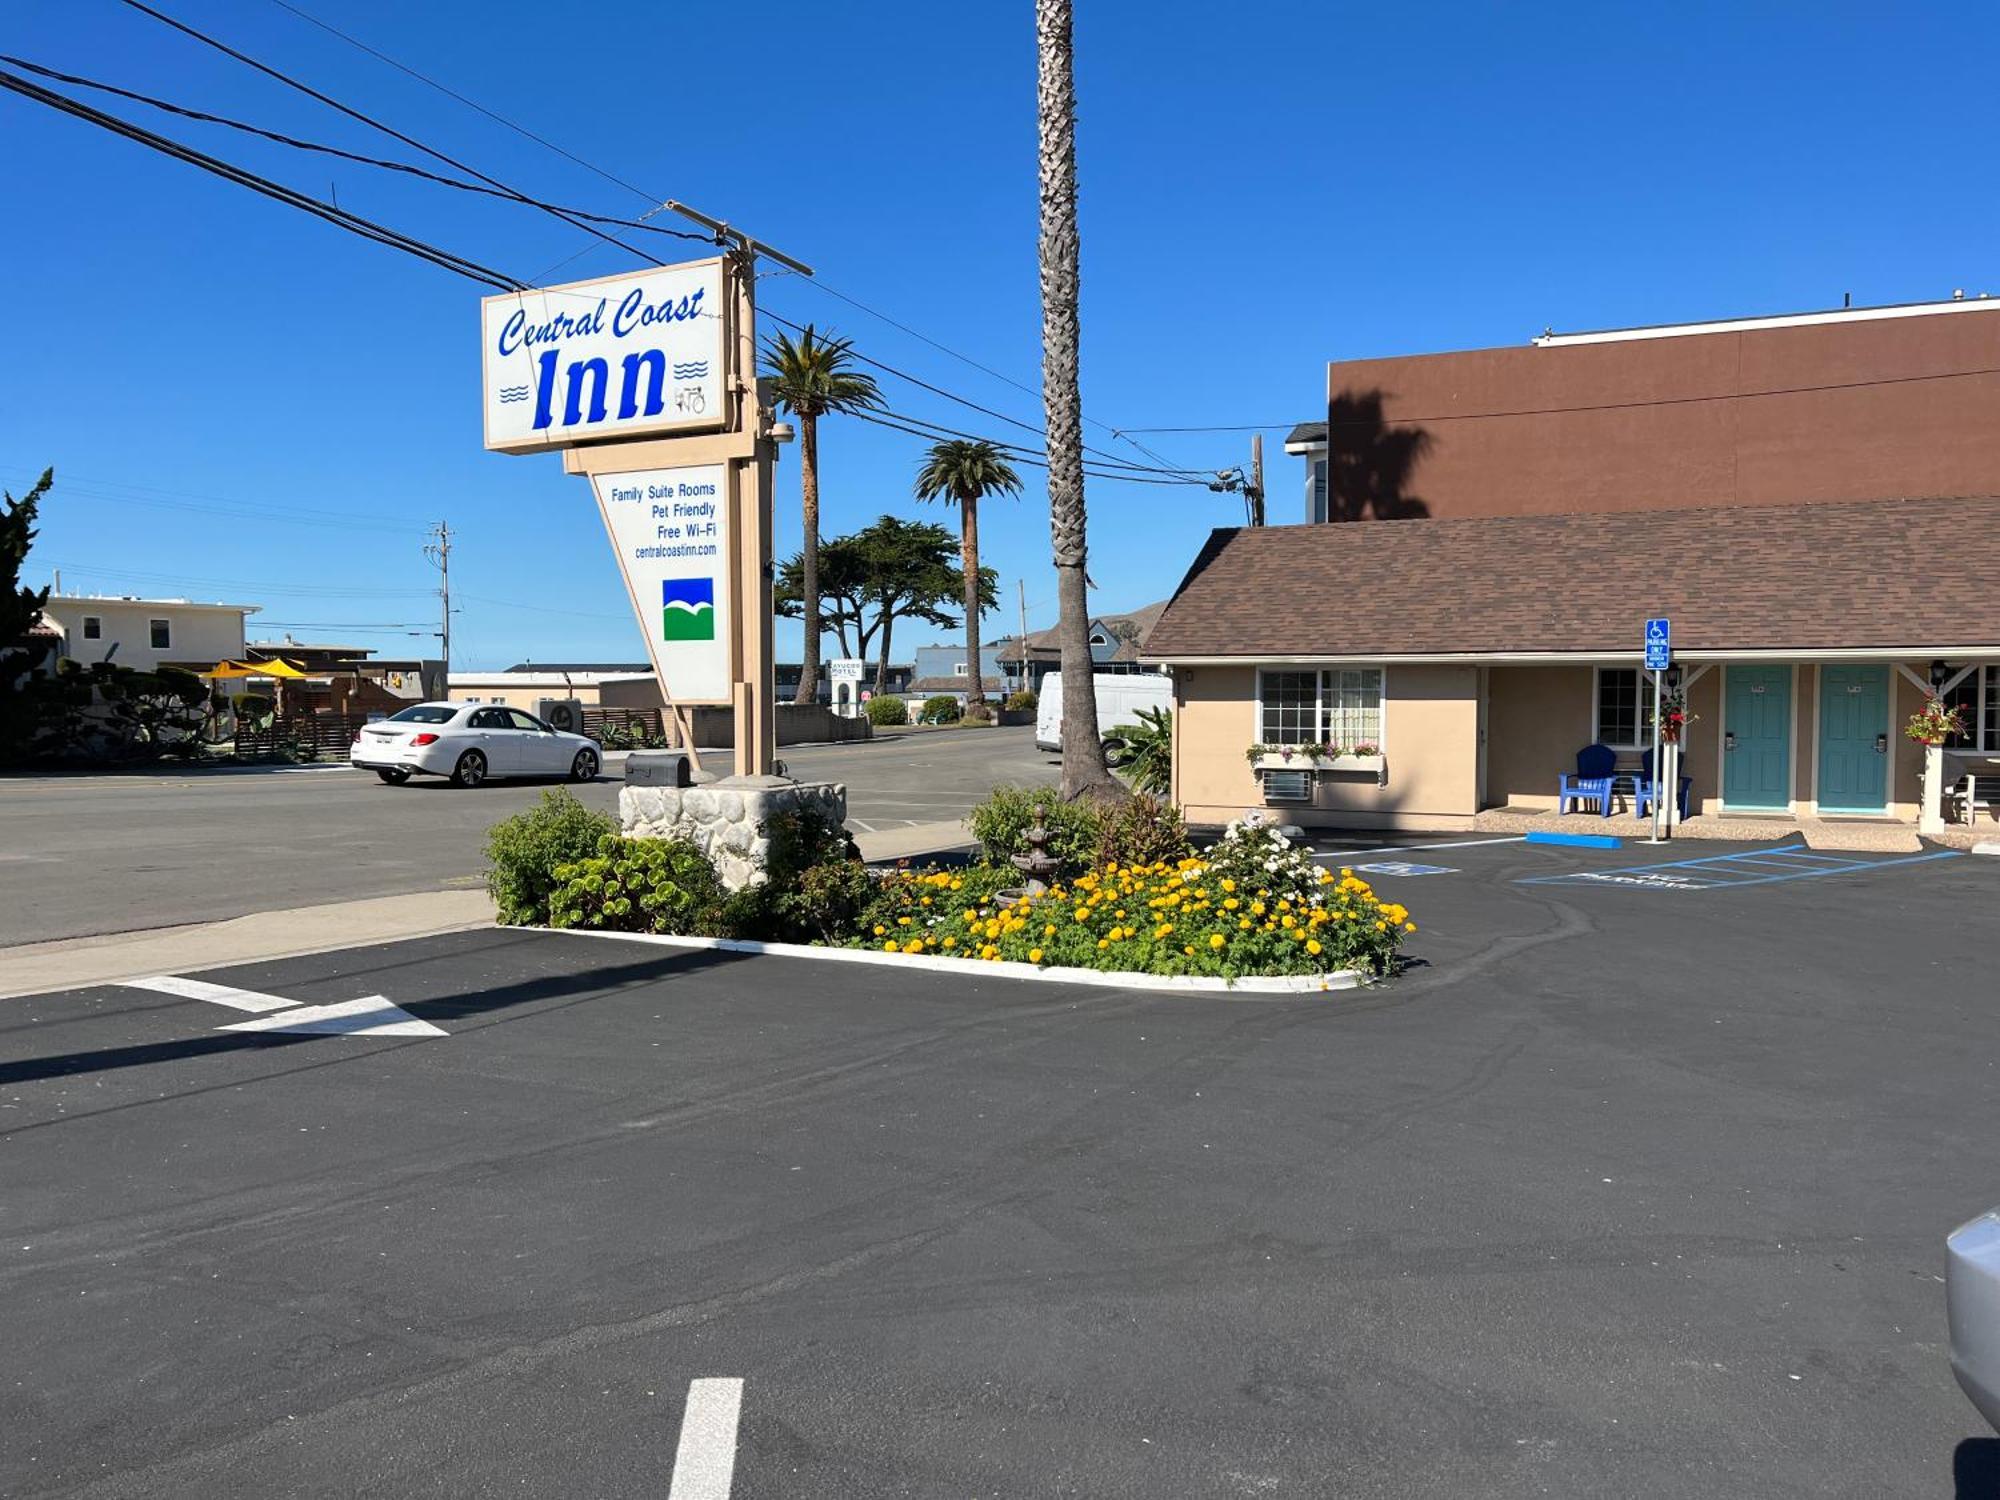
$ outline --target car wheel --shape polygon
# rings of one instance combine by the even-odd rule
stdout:
[[[455,786],[466,788],[478,786],[486,779],[488,767],[485,757],[479,751],[468,751],[463,753],[456,763],[451,779]]]
[[[391,785],[400,785],[406,783],[410,778],[412,773],[408,769],[392,768],[377,768],[376,773],[383,783]]]
[[[584,750],[578,753],[573,762],[570,774],[571,780],[578,782],[591,782],[597,777],[599,766],[598,759],[594,751]]]

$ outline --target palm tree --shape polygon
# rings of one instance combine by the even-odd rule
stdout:
[[[774,400],[799,420],[803,530],[801,597],[804,638],[801,674],[795,702],[815,702],[822,628],[818,582],[819,554],[819,483],[817,453],[817,420],[829,412],[853,412],[883,405],[875,379],[852,368],[851,340],[820,336],[808,323],[796,343],[781,331],[773,336],[766,349],[765,368]]]
[[[1071,0],[1035,0],[1038,65],[1039,255],[1042,302],[1043,378],[1051,533],[1058,588],[1057,640],[1063,679],[1063,754],[1061,784],[1065,797],[1122,798],[1126,793],[1108,768],[1099,735],[1089,632],[1086,568],[1086,518],[1078,361],[1079,329],[1079,257]]]
[[[982,440],[944,440],[931,446],[914,485],[917,499],[924,501],[940,500],[959,505],[961,517],[961,543],[968,678],[965,718],[976,721],[985,717],[985,699],[981,669],[979,566],[977,507],[981,498],[994,494],[1018,494],[1021,488],[1019,477],[995,444]]]

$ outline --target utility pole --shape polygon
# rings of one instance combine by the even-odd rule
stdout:
[[[1027,616],[1025,598],[1025,579],[1018,579],[1017,584],[1019,603],[1019,652],[1020,656],[1019,691],[1029,691],[1028,643]]]
[[[430,538],[424,548],[425,557],[440,569],[441,577],[441,650],[448,690],[451,654],[450,647],[450,629],[449,556],[451,541],[451,533],[447,522],[440,521],[427,534]]]
[[[1262,528],[1266,523],[1262,433],[1252,434],[1251,443],[1252,456],[1250,478],[1245,490],[1250,509],[1250,526]]]

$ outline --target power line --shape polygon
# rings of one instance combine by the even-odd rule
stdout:
[[[660,197],[602,168],[495,111],[313,15],[287,0],[272,0],[277,6],[340,40],[615,185],[651,203],[660,201]],[[1040,397],[1040,390],[980,362],[815,277],[806,278],[810,284],[975,369],[1030,396]],[[1160,471],[1196,475],[1209,471],[1177,468],[1169,460],[1135,439],[1131,434],[1151,429],[1119,428],[1087,415],[1084,420],[1111,433],[1115,439],[1125,440],[1160,466]],[[968,401],[874,360],[865,361],[988,415],[1039,434],[1042,429]],[[1095,452],[1108,461],[1122,464],[1126,462],[1085,445],[1086,452]],[[794,329],[801,327],[766,310],[768,315]],[[145,10],[138,0],[123,0]]]
[[[475,101],[284,0],[272,0],[281,8],[407,75],[598,176],[651,202],[655,200],[654,196]]]
[[[1043,428],[956,394],[942,387],[855,350],[849,350],[857,360],[977,412],[1039,436],[1045,436]],[[1204,482],[1209,471],[1184,468],[1150,469],[1084,444],[1084,452],[1098,455],[1101,462],[1151,473],[1169,474],[1189,479],[1201,476]],[[774,321],[802,335],[807,328],[765,307],[762,312]]]
[[[198,494],[65,474],[58,482],[57,492],[63,499],[76,498],[120,505],[133,505],[252,521],[262,524],[307,525],[365,531],[410,534],[422,529],[409,523],[363,513],[350,516],[338,511],[239,502]],[[151,491],[144,494],[120,494],[119,490]],[[38,471],[9,471],[28,474],[31,479]]]
[[[1158,476],[1147,473],[1122,473],[1087,469],[1086,473],[1093,478],[1143,484],[1194,487],[1206,487],[1205,481],[1195,479]],[[928,440],[936,440],[938,432],[907,424],[920,419],[895,420],[876,412],[858,410],[847,414],[866,422]],[[1015,455],[1020,461],[1039,468],[1048,468],[1047,456],[1037,456],[1025,451],[1015,450]]]
[[[500,291],[522,290],[524,285],[516,279],[255,174],[9,73],[0,72],[0,86],[257,192],[307,212],[368,239],[395,248]]]
[[[307,140],[228,117],[182,105],[86,77],[56,70],[13,55],[0,54],[0,60],[44,78],[109,94],[188,119],[222,126],[297,150],[332,156],[352,163],[404,174],[445,187],[511,202],[526,201],[538,208],[582,219],[707,244],[709,236],[644,222],[526,199],[514,193],[438,173],[409,163],[365,155],[324,143]]]
[[[122,3],[346,115],[498,189],[527,206],[536,207],[566,223],[656,266],[664,263],[587,222],[531,198],[512,187],[304,83],[139,0],[122,0]]]

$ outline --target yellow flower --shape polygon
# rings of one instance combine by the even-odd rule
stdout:
[[[1290,930],[1296,926],[1296,920],[1291,914],[1286,914],[1281,919],[1281,924],[1283,928]]]
[[[891,953],[896,953],[900,951],[898,943],[892,939],[884,943],[884,951]]]
[[[1252,921],[1248,917],[1239,919],[1238,926],[1239,930],[1247,931],[1252,929],[1253,925]]]
[[[1225,892],[1234,892],[1237,888],[1234,880],[1229,878],[1224,878],[1221,883]]]
[[[877,924],[873,927],[873,934],[879,937],[883,935],[886,929],[883,925]]]
[[[1374,925],[1374,930],[1379,931],[1386,931],[1386,923],[1378,920]]]
[[[1253,915],[1260,916],[1265,915],[1267,908],[1264,902],[1255,900],[1252,904],[1250,909]]]
[[[1352,877],[1353,873],[1352,869],[1347,867],[1343,867],[1340,872],[1341,876],[1344,878]]]
[[[1044,932],[1045,937],[1054,935],[1057,930],[1056,924],[1050,923],[1045,925]]]
[[[999,951],[997,947],[989,943],[982,948],[980,954],[981,958],[990,960],[996,958]]]
[[[1038,947],[1030,950],[1028,956],[1030,962],[1037,963],[1041,962],[1043,955],[1043,950]]]
[[[913,939],[906,944],[903,951],[907,954],[916,954],[921,952],[923,945],[922,939]]]
[[[1110,945],[1108,940],[1104,939],[1099,939],[1096,943],[1096,947],[1100,952],[1108,949]]]
[[[1310,954],[1317,955],[1323,951],[1322,945],[1316,940],[1308,940],[1306,944],[1307,950]]]
[[[1183,946],[1183,953],[1188,956],[1194,956],[1195,950],[1191,945]]]
[[[1155,939],[1163,938],[1169,935],[1174,931],[1174,927],[1172,923],[1162,923],[1156,931],[1154,935]]]
[[[948,949],[955,948],[957,939],[955,937],[947,936],[942,941],[942,946]]]
[[[1412,921],[1404,923],[1404,931],[1411,934],[1417,930],[1417,925]]]
[[[963,883],[962,879],[954,878],[949,881],[949,890],[956,891],[963,889]]]
[[[912,919],[906,915],[897,919],[898,925],[904,927],[912,926]]]
[[[1074,920],[1079,923],[1087,921],[1090,916],[1090,912],[1088,908],[1084,906],[1077,906],[1074,911]]]
[[[1220,933],[1216,933],[1211,935],[1209,942],[1211,949],[1220,949],[1224,947],[1226,943],[1226,939],[1224,935]]]
[[[920,905],[927,907],[932,905],[932,898],[928,896],[920,898]]]

